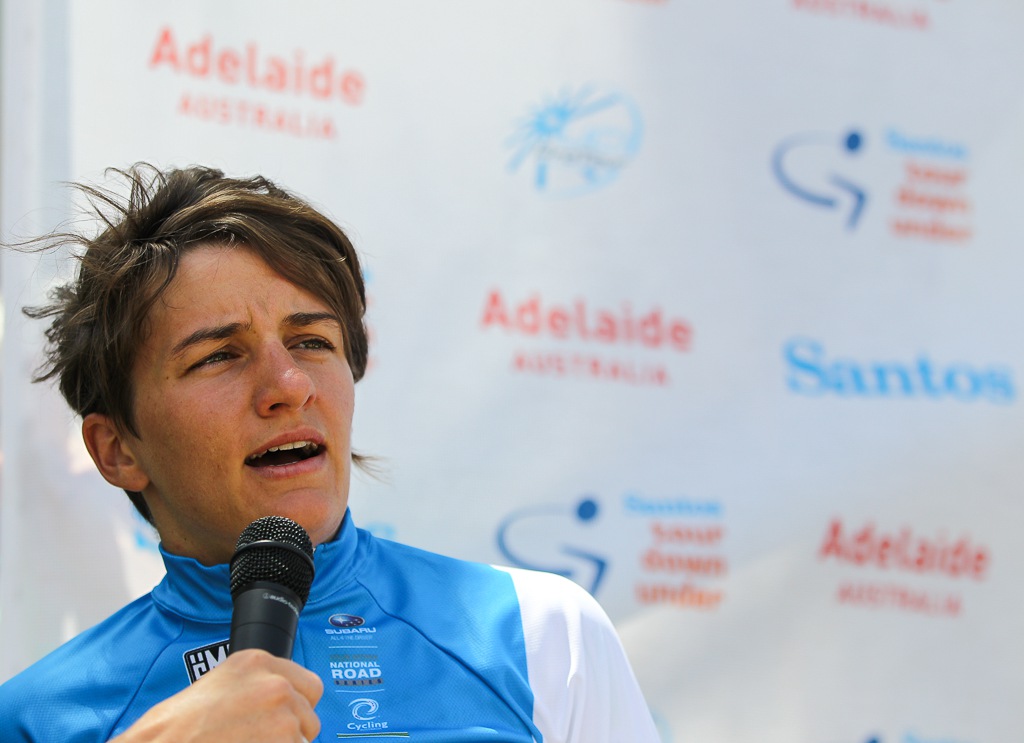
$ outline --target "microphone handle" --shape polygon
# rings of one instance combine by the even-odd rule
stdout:
[[[303,603],[293,591],[279,584],[266,581],[256,581],[234,596],[229,652],[247,649],[262,649],[278,657],[291,659],[299,614]]]

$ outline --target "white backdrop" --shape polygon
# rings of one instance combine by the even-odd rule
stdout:
[[[105,166],[210,164],[237,175],[263,173],[316,202],[349,231],[366,262],[372,367],[357,389],[355,446],[384,461],[385,481],[356,476],[351,500],[356,522],[380,535],[460,557],[560,571],[595,593],[618,626],[665,741],[992,743],[1017,740],[1024,722],[1020,528],[1024,525],[1021,405],[1024,148],[1024,6],[1014,0],[769,0],[714,3],[692,0],[344,1],[176,3],[46,0],[30,8],[4,3],[1,219],[6,240],[46,231],[73,213],[60,180],[102,181]],[[68,262],[5,253],[0,540],[0,679],[151,587],[162,574],[152,534],[92,470],[73,420],[51,388],[26,382],[39,357],[42,329],[18,314],[68,271]]]

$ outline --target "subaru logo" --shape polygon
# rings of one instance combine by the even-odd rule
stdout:
[[[336,614],[329,617],[330,624],[336,627],[343,628],[349,628],[362,626],[365,622],[363,618],[358,616],[347,614]]]

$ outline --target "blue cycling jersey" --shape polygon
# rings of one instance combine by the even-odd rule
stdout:
[[[618,638],[598,604],[574,583],[554,575],[499,568],[452,559],[377,538],[355,527],[348,513],[337,538],[315,550],[316,577],[298,625],[293,660],[323,677],[325,691],[316,709],[322,725],[318,741],[408,740],[423,743],[656,743],[658,737]],[[0,740],[72,743],[105,741],[125,731],[152,706],[187,687],[226,658],[232,608],[227,565],[205,567],[194,560],[164,553],[167,576],[154,590],[61,647],[0,687]]]

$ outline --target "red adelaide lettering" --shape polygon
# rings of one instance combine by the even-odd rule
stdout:
[[[832,558],[855,565],[922,573],[939,573],[951,578],[970,577],[976,580],[984,580],[990,561],[989,551],[984,545],[975,545],[965,536],[954,542],[949,542],[941,533],[933,538],[914,535],[910,528],[903,528],[897,533],[877,532],[873,523],[868,523],[858,531],[851,533],[845,532],[842,519],[835,519],[830,524],[819,552],[819,560]]]
[[[176,72],[200,78],[211,78],[230,85],[244,85],[252,88],[303,95],[322,100],[337,99],[352,105],[361,104],[366,83],[358,72],[336,70],[334,58],[328,56],[313,64],[307,64],[302,50],[296,50],[290,58],[262,53],[257,43],[247,43],[242,50],[215,45],[213,35],[207,34],[195,42],[179,45],[170,26],[164,26],[160,31],[148,64],[153,68],[168,66]]]
[[[516,305],[507,304],[500,290],[492,290],[489,295],[484,307],[481,323],[484,329],[497,325],[509,332],[537,336],[544,335],[559,339],[574,338],[611,344],[635,344],[655,348],[667,348],[681,352],[690,351],[693,331],[685,320],[663,316],[661,308],[655,307],[643,314],[635,314],[630,304],[625,301],[617,311],[591,308],[585,300],[579,299],[570,304],[546,304],[537,293]]]

